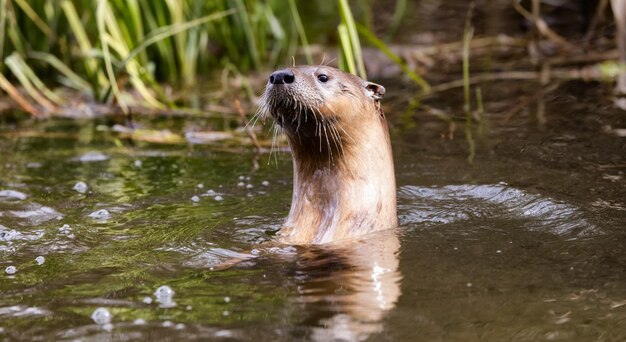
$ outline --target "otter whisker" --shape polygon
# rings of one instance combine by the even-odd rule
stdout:
[[[330,142],[328,133],[327,132],[327,128],[326,121],[322,121],[322,126],[324,130],[324,136],[325,136],[328,149],[329,159],[329,165],[332,163],[333,159],[332,150]]]
[[[267,165],[270,165],[272,155],[274,152],[276,142],[277,134],[277,125],[275,121],[274,121],[272,125],[271,129],[273,133],[272,136],[272,142],[270,152],[268,159]]]
[[[343,143],[336,126],[335,122],[329,121],[329,128],[331,132],[331,136],[333,139],[334,144],[337,146],[337,151],[342,155],[344,154],[344,150]]]
[[[354,143],[356,143],[356,142],[341,125],[338,125],[339,127],[346,136]],[[338,116],[336,112],[330,108],[328,108],[329,110],[334,116]]]

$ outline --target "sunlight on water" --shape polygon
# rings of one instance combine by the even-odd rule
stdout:
[[[173,340],[237,339],[244,340],[383,340],[391,333],[394,340],[411,340],[418,329],[428,341],[447,334],[450,340],[471,340],[475,331],[495,340],[526,337],[601,336],[599,321],[614,329],[623,317],[625,291],[619,275],[622,240],[612,237],[621,221],[618,215],[597,216],[595,206],[584,206],[585,200],[571,201],[553,191],[450,177],[461,167],[433,164],[434,173],[401,163],[414,155],[400,155],[398,169],[406,175],[398,192],[398,209],[402,227],[344,243],[306,248],[271,244],[291,204],[291,163],[289,155],[279,155],[277,163],[253,171],[252,154],[221,152],[201,148],[140,146],[120,148],[97,139],[90,143],[26,139],[17,141],[20,153],[10,154],[0,166],[6,177],[0,181],[0,265],[4,271],[0,277],[0,340],[110,340],[113,336],[146,341],[157,336]],[[58,144],[53,151],[42,149],[40,144]],[[423,176],[438,175],[434,181]]]
[[[601,230],[587,221],[579,208],[560,201],[533,194],[502,184],[495,185],[451,185],[439,187],[426,187],[404,186],[399,191],[399,212],[403,224],[444,224],[461,221],[467,221],[485,219],[505,219],[515,223],[523,229],[541,231],[559,235],[587,236],[601,234]]]

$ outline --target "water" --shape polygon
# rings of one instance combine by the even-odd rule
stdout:
[[[288,211],[291,191],[290,155],[282,153],[268,166],[263,155],[260,170],[254,171],[254,156],[244,147],[233,146],[228,152],[211,146],[116,144],[108,132],[98,129],[99,122],[54,120],[38,123],[25,122],[3,132],[0,192],[0,252],[5,273],[0,276],[0,337],[7,339],[144,339],[327,340],[335,339],[354,340],[622,340],[626,338],[625,221],[623,168],[624,147],[619,138],[597,133],[592,126],[568,125],[569,116],[555,111],[546,124],[537,126],[529,114],[501,124],[492,116],[490,132],[478,138],[478,153],[473,165],[467,163],[468,145],[459,131],[454,141],[440,138],[448,124],[418,113],[418,128],[407,128],[391,116],[398,188],[399,228],[347,243],[315,248],[258,247],[271,239]],[[258,257],[225,269],[223,261],[252,254]],[[558,99],[547,108],[561,108]]]
[[[256,156],[240,145],[162,145],[121,140],[107,129],[115,119],[24,121],[0,125],[0,270],[0,340],[223,340],[287,341],[298,340],[447,341],[626,340],[626,214],[624,170],[626,163],[626,143],[609,130],[626,126],[623,114],[610,103],[611,86],[597,83],[568,82],[544,96],[537,96],[537,83],[504,81],[481,85],[486,107],[486,123],[473,129],[477,150],[473,165],[466,162],[470,151],[460,122],[455,129],[425,109],[404,113],[415,89],[395,79],[381,80],[388,90],[384,102],[391,129],[396,165],[400,227],[345,243],[316,247],[264,246],[279,228],[291,201],[291,162],[288,154],[260,155],[260,168],[255,170]],[[429,32],[452,20],[456,36],[446,41],[460,40],[467,2],[454,13],[440,8],[449,3],[425,2],[417,9],[424,17],[436,13],[436,19],[409,21],[409,25],[424,25]],[[138,119],[146,127],[166,127],[177,133],[189,127],[221,127],[226,120]],[[453,89],[422,101],[453,116],[462,113],[462,91]],[[507,21],[485,20],[491,25],[477,25],[478,34],[518,30]],[[252,255],[258,256],[233,266],[227,261]],[[526,101],[526,106],[513,114],[510,109]],[[402,41],[420,41],[424,36],[406,37]]]

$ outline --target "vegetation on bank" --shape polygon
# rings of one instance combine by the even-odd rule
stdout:
[[[307,36],[316,30],[308,26],[303,13],[310,14],[311,4],[294,0],[212,0],[150,1],[128,0],[0,0],[0,95],[3,91],[18,107],[36,116],[79,110],[105,112],[117,108],[126,113],[140,109],[169,110],[178,106],[173,89],[189,89],[195,85],[199,75],[216,75],[221,70],[220,82],[233,76],[238,77],[251,103],[255,96],[244,73],[270,69],[292,58],[312,63],[329,61],[313,56],[314,39]],[[423,69],[407,66],[408,55],[431,58],[442,52],[436,47],[430,52],[419,51],[408,53],[401,48],[392,48],[388,43],[397,31],[407,8],[407,0],[395,1],[385,34],[375,35],[371,23],[373,1],[316,1],[314,5],[320,13],[337,13],[337,21],[332,28],[339,50],[338,66],[366,78],[362,42],[380,51],[425,93],[460,87],[468,94],[470,84],[502,77],[539,78],[543,71],[509,74],[469,75],[469,52],[473,47],[471,37],[457,47],[465,66],[457,81],[430,86],[419,74]],[[534,39],[542,38],[568,49],[573,45],[554,33],[537,15],[538,10],[529,11],[518,5],[516,10],[535,27]],[[613,78],[624,69],[618,63],[598,65],[592,70],[591,78]],[[590,76],[577,70],[552,70],[552,77],[573,78]],[[73,89],[70,97],[61,89]],[[528,41],[514,43],[526,47]]]
[[[234,74],[269,68],[297,54],[300,46],[309,63],[313,62],[307,37],[296,1],[224,0],[145,1],[133,0],[48,0],[42,1],[0,0],[0,61],[0,87],[21,107],[34,115],[53,113],[68,103],[51,88],[61,86],[77,90],[86,96],[87,101],[118,105],[125,112],[131,107],[145,107],[159,109],[175,107],[171,97],[162,87],[163,83],[186,88],[195,84],[198,75],[221,69]],[[359,39],[350,7],[346,0],[326,2],[325,6],[340,8],[341,22],[338,27],[343,53],[340,62],[347,70],[365,76]]]

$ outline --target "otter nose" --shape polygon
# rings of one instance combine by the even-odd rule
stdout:
[[[292,71],[288,70],[283,70],[276,71],[270,75],[269,82],[272,84],[289,84],[294,82],[295,78],[295,77]]]

